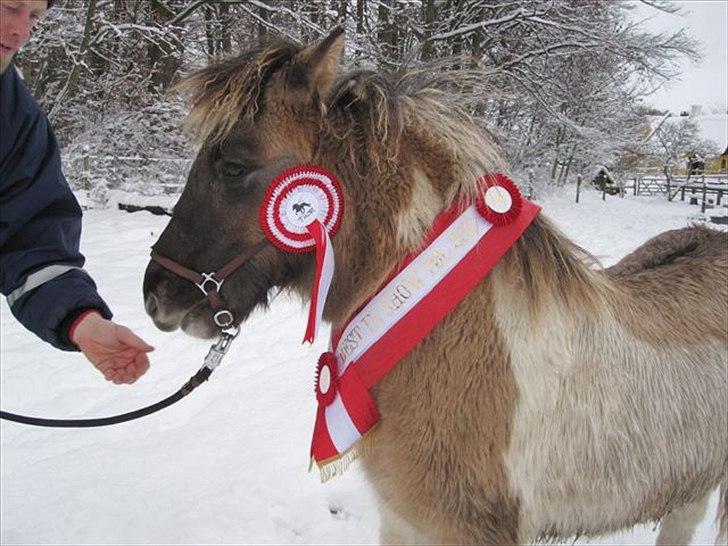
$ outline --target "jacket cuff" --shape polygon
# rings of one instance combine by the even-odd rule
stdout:
[[[83,307],[72,311],[62,320],[57,329],[56,333],[62,344],[68,347],[73,351],[79,351],[78,346],[71,340],[73,332],[82,318],[88,313],[95,312],[107,320],[111,318],[110,314],[101,308],[93,307]]]

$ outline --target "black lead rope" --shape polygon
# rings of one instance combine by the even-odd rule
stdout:
[[[134,411],[110,417],[90,419],[48,419],[19,415],[4,411],[0,411],[0,418],[11,421],[29,425],[60,428],[77,428],[100,427],[130,421],[159,411],[182,399],[207,380],[227,352],[231,343],[239,333],[239,328],[223,331],[219,340],[213,344],[205,358],[203,366],[174,394],[154,404]]]

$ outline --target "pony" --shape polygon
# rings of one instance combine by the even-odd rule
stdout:
[[[603,269],[541,214],[470,294],[372,390],[382,417],[360,459],[379,504],[382,543],[512,544],[602,535],[642,522],[661,522],[658,544],[687,544],[713,490],[721,487],[720,531],[723,538],[728,526],[728,235],[701,226],[661,233],[611,268]],[[258,306],[267,306],[270,294],[285,288],[307,297],[316,270],[313,254],[286,253],[266,241],[257,214],[268,184],[283,170],[302,163],[318,165],[337,175],[347,207],[333,245],[337,264],[323,315],[336,329],[360,306],[404,256],[417,249],[436,215],[451,204],[477,197],[479,176],[505,168],[492,140],[468,115],[454,94],[426,69],[395,73],[343,68],[344,34],[337,28],[319,42],[305,46],[275,41],[192,73],[180,84],[193,105],[186,123],[202,143],[172,217],[154,247],[158,253],[197,271],[211,271],[248,250],[250,258],[225,280],[220,292],[238,325]],[[210,339],[218,334],[213,306],[191,282],[150,260],[144,279],[145,308],[158,328]]]

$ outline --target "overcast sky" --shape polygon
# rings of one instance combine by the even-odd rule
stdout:
[[[691,104],[702,104],[704,111],[709,111],[712,107],[723,105],[723,112],[728,102],[728,72],[726,66],[728,62],[728,0],[686,0],[675,2],[683,7],[683,15],[670,15],[642,6],[634,12],[641,20],[648,16],[653,17],[644,23],[649,30],[673,32],[683,28],[702,42],[704,57],[698,67],[688,61],[681,63],[682,75],[647,100],[660,109],[667,109],[676,113],[683,110],[689,110]]]

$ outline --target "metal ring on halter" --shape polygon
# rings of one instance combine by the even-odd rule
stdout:
[[[222,285],[225,279],[218,281],[215,277],[215,271],[210,273],[199,273],[204,279],[199,283],[194,283],[206,296],[208,292],[205,288],[206,282],[212,282],[215,287],[215,291],[219,292]]]
[[[231,326],[233,322],[233,316],[231,312],[227,310],[221,310],[216,312],[213,318],[216,325],[223,329]]]

